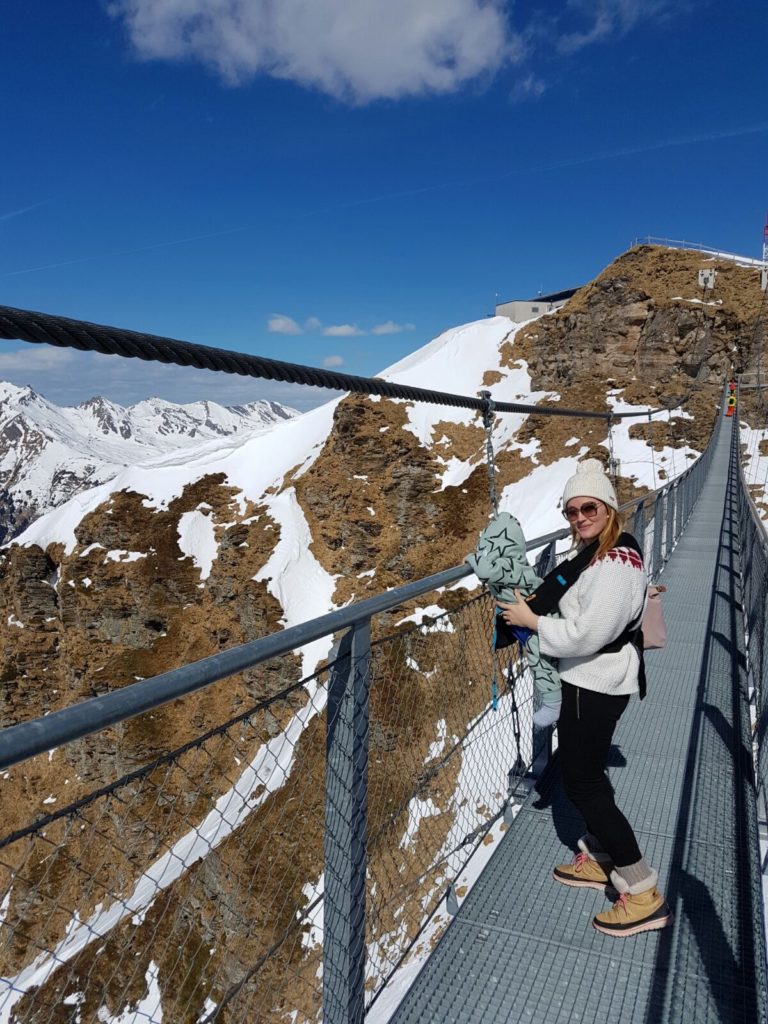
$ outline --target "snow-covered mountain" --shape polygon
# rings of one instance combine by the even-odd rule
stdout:
[[[58,407],[29,388],[0,381],[0,543],[10,539],[34,518],[60,505],[84,489],[108,481],[126,467],[140,465],[183,449],[189,455],[207,442],[236,437],[254,436],[298,415],[296,411],[271,401],[257,401],[242,406],[224,407],[211,402],[177,405],[154,397],[126,408],[96,396],[76,407]]]

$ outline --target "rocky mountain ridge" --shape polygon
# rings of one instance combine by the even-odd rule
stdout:
[[[298,413],[275,402],[264,400],[228,408],[208,401],[179,405],[155,397],[125,408],[98,395],[74,407],[59,407],[30,389],[0,381],[0,543],[10,540],[37,516],[59,506],[84,489],[106,482],[123,468],[195,448],[208,441],[229,437],[244,437],[294,417]]]

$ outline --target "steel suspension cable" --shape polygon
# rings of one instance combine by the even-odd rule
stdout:
[[[481,412],[486,408],[484,399],[403,385],[380,378],[367,378],[178,340],[44,313],[0,306],[0,339],[25,341],[164,363],[363,394],[474,409]],[[506,402],[494,402],[495,412],[520,413],[606,420],[609,415],[603,412]],[[612,414],[618,418],[648,415],[648,409],[638,412]]]

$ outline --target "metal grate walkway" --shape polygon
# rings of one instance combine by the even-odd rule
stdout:
[[[635,828],[646,857],[656,868],[675,917],[671,928],[620,940],[599,934],[590,926],[593,915],[607,905],[603,893],[566,888],[551,880],[551,866],[570,857],[584,825],[559,788],[556,760],[516,818],[492,859],[395,1014],[392,1024],[495,1024],[524,1021],[528,1024],[704,1022],[766,1023],[766,972],[758,845],[743,642],[736,508],[736,465],[731,460],[734,419],[722,424],[707,482],[665,573],[668,646],[647,656],[648,697],[642,704],[633,699],[617,730],[610,771],[618,802]]]

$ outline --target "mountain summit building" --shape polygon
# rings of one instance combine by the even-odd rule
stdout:
[[[496,305],[495,312],[497,316],[506,316],[518,323],[562,307],[570,297],[574,295],[578,288],[573,288],[564,291],[543,295],[527,300],[511,300]]]

